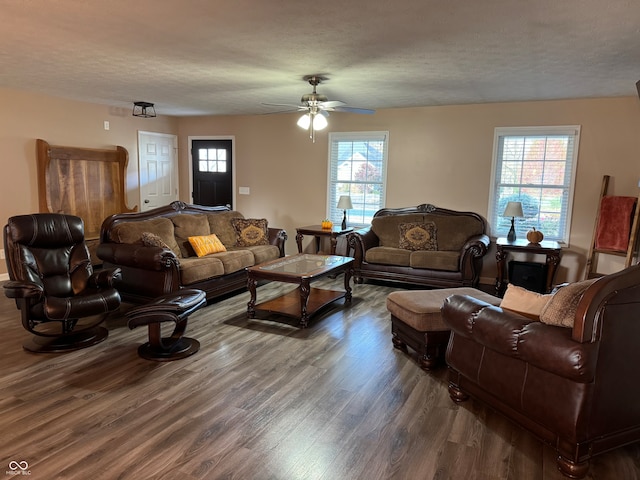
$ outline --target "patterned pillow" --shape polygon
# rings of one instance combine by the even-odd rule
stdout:
[[[245,247],[260,245],[268,245],[268,223],[266,219],[255,219],[233,218],[231,221],[237,236],[236,246]]]
[[[417,223],[411,222],[413,223],[401,223],[399,226],[400,235],[399,248],[415,251],[420,250],[437,250],[436,230],[436,226],[434,222]]]
[[[164,241],[161,237],[153,233],[149,232],[143,232],[141,235],[141,240],[143,245],[149,247],[158,247],[167,249],[172,250]]]
[[[547,324],[565,327],[569,328],[573,328],[577,306],[584,293],[589,286],[598,279],[591,279],[583,281],[572,283],[559,287],[552,296],[540,313],[540,321]]]
[[[200,257],[214,253],[223,252],[227,251],[225,247],[215,234],[212,234],[204,236],[191,236],[187,238],[193,248],[197,256]]]

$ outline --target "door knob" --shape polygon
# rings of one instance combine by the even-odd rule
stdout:
[[[150,202],[147,198],[146,200],[145,198],[144,203],[148,204]]]

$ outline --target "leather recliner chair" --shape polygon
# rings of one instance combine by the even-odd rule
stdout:
[[[562,473],[573,478],[582,478],[588,473],[590,457],[640,439],[640,383],[637,378],[640,358],[640,264],[619,272],[601,277],[588,286],[578,301],[572,328],[550,325],[489,304],[468,296],[451,295],[442,307],[443,321],[451,327],[452,333],[446,354],[446,361],[450,368],[449,391],[451,398],[458,402],[473,396],[528,430],[557,450],[557,465]]]
[[[84,225],[81,218],[71,215],[43,213],[10,217],[4,228],[4,244],[10,281],[4,285],[6,296],[14,299],[20,311],[24,328],[36,335],[22,345],[25,350],[36,352],[56,352],[73,350],[93,345],[105,339],[108,335],[106,328],[99,326],[108,313],[118,308],[120,304],[120,296],[112,283],[119,273],[119,268],[101,270],[94,272],[87,247],[84,241]]]

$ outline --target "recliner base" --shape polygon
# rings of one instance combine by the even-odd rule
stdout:
[[[23,344],[23,349],[30,352],[37,353],[59,353],[77,350],[92,346],[105,340],[108,336],[108,330],[100,326],[76,332],[66,335],[56,336],[34,336],[27,340]]]

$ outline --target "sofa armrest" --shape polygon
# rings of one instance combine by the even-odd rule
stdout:
[[[280,252],[279,256],[284,258],[285,254],[285,244],[288,237],[286,232],[284,229],[276,228],[269,227],[268,230],[269,244],[273,245],[278,246]]]
[[[347,238],[348,246],[354,251],[354,267],[359,268],[364,260],[365,252],[369,249],[379,245],[379,240],[376,234],[368,227],[355,231],[349,234]]]
[[[462,247],[460,254],[460,259],[459,268],[464,279],[469,279],[472,286],[476,286],[478,282],[482,267],[483,257],[487,254],[490,243],[490,239],[488,235],[484,234],[480,234],[469,238]]]
[[[98,246],[96,254],[102,260],[107,263],[118,266],[124,266],[148,270],[162,271],[170,268],[172,264],[179,265],[179,261],[175,254],[171,250],[158,247],[151,247],[135,244],[102,243]]]

